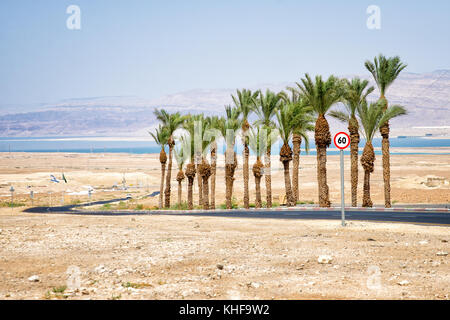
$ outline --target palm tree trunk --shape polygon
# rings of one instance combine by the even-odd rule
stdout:
[[[199,206],[202,206],[203,202],[203,192],[202,183],[202,179],[200,174],[197,175],[198,190],[199,202]],[[197,172],[199,172],[199,170],[201,163],[197,164]]]
[[[263,165],[260,159],[260,157],[257,157],[257,160],[253,167],[253,172],[255,179],[256,196],[255,203],[255,207],[257,208],[261,208],[262,204],[261,193],[261,180],[262,174],[261,170],[263,167]]]
[[[186,175],[188,178],[188,209],[191,210],[193,209],[193,187],[195,175],[196,174],[195,165],[192,163],[191,163],[187,165],[186,171]]]
[[[216,175],[216,165],[217,155],[216,157],[217,144],[214,140],[211,145],[211,194],[210,209],[215,209],[215,195]]]
[[[294,134],[292,139],[293,145],[293,165],[292,182],[293,196],[296,203],[299,199],[299,166],[300,148],[302,140],[301,136],[297,134]]]
[[[359,137],[359,132],[358,134],[359,128],[358,123],[355,116],[352,116],[352,118],[349,122],[348,128],[350,133],[351,146],[351,190],[352,206],[355,207],[357,206],[357,197],[358,175],[358,159]]]
[[[331,144],[331,136],[328,123],[323,114],[318,116],[315,127],[315,137],[317,156],[317,175],[318,183],[319,205],[321,207],[330,207],[329,194],[329,189],[327,183],[327,171],[326,167],[327,157],[326,151],[327,147]]]
[[[230,176],[230,168],[229,170],[230,165],[226,165],[226,179],[225,177],[226,183],[226,208],[228,209],[232,209],[232,179]]]
[[[383,173],[384,187],[385,205],[386,209],[391,207],[391,199],[390,176],[390,155],[389,146],[390,148],[389,139],[389,132],[390,134],[389,122],[387,122],[382,126],[380,127],[380,131],[382,138],[382,157]],[[388,102],[383,93],[380,98],[385,101],[385,105],[383,108],[385,112],[388,107]]]
[[[193,190],[194,178],[188,178],[188,209],[191,210],[193,209]]]
[[[236,162],[236,155],[233,150],[233,147],[227,147],[226,154],[225,174],[226,186],[226,205],[227,209],[232,209],[232,195],[233,189],[234,173],[237,165]]]
[[[232,209],[232,182],[230,177],[229,176],[229,171],[228,166],[230,165],[225,165],[227,166],[226,171],[226,208],[228,209]]]
[[[178,173],[176,179],[177,177],[178,185],[178,204],[181,209],[182,199],[182,181],[184,180],[185,176],[181,168]]]
[[[271,179],[271,149],[269,146],[266,151],[265,158],[265,167],[264,172],[265,176],[266,194],[266,207],[268,208],[272,208],[272,200]]]
[[[292,161],[292,151],[290,147],[287,143],[284,143],[280,151],[280,160],[283,164],[284,168],[284,174],[285,186],[286,200],[287,206],[294,206],[295,202],[294,197],[292,192],[290,174],[289,162]]]
[[[208,178],[204,176],[202,185],[203,187],[203,209],[206,210],[210,209],[209,200],[209,187]]]
[[[171,144],[169,144],[169,158],[167,174],[166,179],[165,193],[164,191],[165,197],[165,206],[166,208],[170,208],[171,185],[171,179],[172,165],[173,145]]]
[[[167,158],[167,156],[164,150],[164,147],[162,147],[159,158],[160,159],[161,167],[161,180],[160,185],[159,204],[159,209],[162,209],[163,205],[163,198],[164,186],[165,170]]]
[[[317,162],[318,164],[317,169],[318,181],[319,203],[319,207],[330,207],[329,194],[329,189],[327,183],[327,178],[326,161],[327,163],[326,147],[318,147],[317,150]]]
[[[283,161],[284,170],[285,188],[286,194],[287,206],[290,207],[295,206],[295,202],[292,191],[291,184],[290,176],[289,161]]]
[[[226,197],[226,206],[227,210],[232,208],[231,197],[232,188],[231,181],[231,162],[229,153],[229,148],[228,146],[225,152],[225,169]]]
[[[163,207],[163,198],[164,186],[165,170],[166,166],[165,163],[161,163],[161,180],[160,187],[159,204],[159,209],[162,209]]]
[[[211,168],[207,161],[203,157],[201,166],[200,167],[199,175],[200,175],[202,179],[203,197],[203,209],[208,211],[209,207],[209,185],[208,181],[211,174]]]
[[[374,171],[374,167],[375,155],[372,143],[368,140],[364,148],[363,154],[361,158],[361,163],[364,169],[365,173],[364,177],[363,200],[363,207],[372,207],[373,205],[370,196],[370,173]]]
[[[178,182],[178,203],[181,209],[182,199],[182,182],[180,179]]]
[[[233,191],[234,183],[235,179],[234,176],[237,166],[237,155],[234,151],[233,154],[233,158],[234,160],[232,168],[232,172],[231,187],[231,196],[233,195]]]
[[[262,207],[261,190],[261,177],[259,176],[260,177],[255,177],[255,184],[256,192],[255,207],[259,209],[260,208]]]
[[[391,199],[390,176],[390,154],[389,147],[390,149],[389,136],[389,122],[387,122],[380,128],[380,132],[382,136],[382,157],[383,173],[384,187],[385,207],[390,209],[391,205]]]
[[[365,170],[364,179],[363,201],[362,207],[372,207],[373,205],[370,195],[370,172]]]
[[[249,207],[249,148],[246,142],[245,141],[243,153],[244,158],[243,167],[244,191],[244,208],[248,209]]]

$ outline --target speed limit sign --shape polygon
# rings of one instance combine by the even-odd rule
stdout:
[[[334,137],[334,143],[337,148],[341,150],[343,150],[347,148],[349,146],[350,142],[350,138],[348,134],[344,132],[338,132]]]
[[[344,132],[338,132],[334,137],[334,143],[337,148],[340,149],[340,162],[341,184],[341,214],[342,226],[346,226],[345,219],[345,210],[344,187],[344,149],[345,149],[349,146],[350,142],[350,138],[348,134]]]

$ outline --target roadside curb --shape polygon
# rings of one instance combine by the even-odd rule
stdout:
[[[202,209],[184,210],[159,210],[145,211],[151,213],[202,213],[209,212],[207,213],[220,212],[227,212],[231,213],[239,211],[269,212],[276,211],[341,211],[341,207],[332,207],[328,208],[316,207],[279,207],[275,208],[263,208],[257,209],[253,208],[247,209],[224,209],[206,210]],[[355,207],[345,207],[345,211],[357,211],[380,212],[422,212],[426,211],[439,212],[450,212],[450,209],[444,208],[377,208]]]

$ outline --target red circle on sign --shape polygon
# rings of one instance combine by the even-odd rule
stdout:
[[[350,136],[345,132],[340,132],[335,135],[333,140],[334,144],[338,149],[343,150],[347,148],[349,146],[350,142]],[[344,146],[338,146],[336,143],[336,139],[339,135],[343,134],[347,137],[347,144]]]

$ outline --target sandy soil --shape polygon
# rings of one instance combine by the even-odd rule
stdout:
[[[95,189],[92,200],[101,200],[122,197],[129,193],[135,198],[159,190],[160,176],[160,166],[157,155],[101,154],[33,153],[0,153],[0,203],[10,201],[10,185],[15,187],[15,201],[31,205],[29,193],[33,189],[35,196],[34,205],[58,205],[62,203],[74,203],[88,201],[87,190],[90,185]],[[450,155],[391,155],[391,178],[392,200],[394,204],[409,203],[450,203]],[[301,156],[300,183],[300,201],[317,203],[316,156]],[[327,168],[331,202],[340,203],[339,156],[328,156]],[[376,157],[375,170],[371,178],[372,199],[376,205],[384,205],[384,199],[381,160],[381,156]],[[276,203],[284,193],[284,181],[282,167],[277,156],[272,159],[273,170],[272,177],[273,198]],[[224,166],[219,160],[216,195],[216,205],[224,204],[225,200]],[[238,203],[242,204],[243,187],[241,158],[238,158],[239,166],[236,172],[234,194]],[[346,155],[346,202],[350,204],[350,157]],[[176,203],[177,191],[176,172],[175,164],[172,173],[172,203]],[[63,171],[69,183],[50,183],[50,173],[60,179]],[[158,197],[139,202],[149,209],[158,204]],[[359,199],[362,198],[363,171],[360,165]],[[124,177],[128,190],[111,190],[114,184],[121,188]],[[251,203],[255,198],[253,184],[254,180],[251,175],[250,180]],[[187,182],[185,178],[183,185],[183,199],[186,199]],[[196,183],[194,189],[194,200],[198,200]],[[265,200],[265,185],[262,181],[263,202]],[[251,166],[255,160],[251,157]]]
[[[168,216],[109,217],[25,214],[16,209],[3,208],[0,213],[0,299],[343,299],[449,299],[450,278],[449,255],[450,227],[444,227],[387,223],[352,222],[343,229],[337,221],[322,221]],[[329,255],[333,260],[323,265],[317,261],[321,255]],[[33,282],[27,279],[35,274],[40,280]]]
[[[21,211],[25,208],[0,208],[0,299],[236,299],[298,299],[339,298],[448,299],[450,283],[448,257],[450,228],[399,224],[352,222],[344,230],[336,221],[288,221],[284,220],[159,216],[107,217],[26,214]],[[156,206],[158,198],[139,199],[143,195],[159,190],[160,166],[157,155],[91,154],[1,153],[0,158],[0,204],[5,207],[10,201],[10,185],[15,187],[14,202],[31,206],[30,191],[34,191],[34,205],[55,205],[88,201],[87,191],[90,186],[94,188],[92,201],[116,198],[131,194],[136,200],[123,203],[126,208],[135,209],[138,204],[145,210]],[[395,203],[449,203],[450,155],[422,155],[400,156],[392,155],[392,197]],[[316,161],[315,156],[302,156],[301,161],[300,186],[300,201],[317,202]],[[331,201],[339,202],[339,157],[329,155],[327,164]],[[372,196],[375,203],[383,204],[381,156],[377,156],[376,170],[372,177]],[[278,157],[273,157],[273,192],[275,202],[284,192],[284,182]],[[217,183],[216,205],[225,202],[223,163],[219,163]],[[242,165],[236,173],[235,196],[240,204],[242,192]],[[64,171],[68,184],[50,182],[50,173],[60,178]],[[333,260],[328,264],[317,263],[320,255],[329,255]],[[346,201],[350,201],[350,182],[346,175]],[[177,184],[173,178],[172,186],[173,204],[176,200]],[[40,278],[36,283],[27,279],[34,275]],[[120,190],[124,177],[128,190]],[[254,198],[254,188],[250,187],[252,202]],[[349,157],[345,157],[348,173]],[[194,198],[198,200],[196,184]],[[262,183],[263,199],[266,192]],[[184,182],[184,200],[187,187]]]

